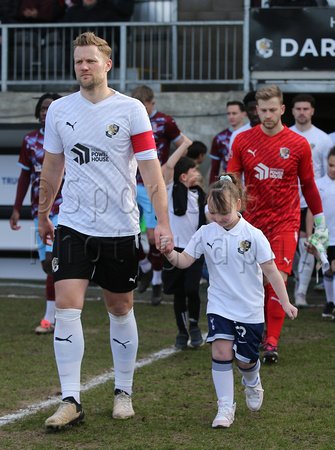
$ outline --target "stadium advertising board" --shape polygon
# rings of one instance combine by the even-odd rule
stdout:
[[[335,70],[335,8],[265,8],[261,9],[252,9],[250,16],[250,71],[294,71],[301,70],[324,71]]]

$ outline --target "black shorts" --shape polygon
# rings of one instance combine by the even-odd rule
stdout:
[[[91,280],[103,288],[115,293],[124,293],[129,292],[137,287],[137,281],[139,249],[139,236],[115,237],[100,237],[90,236],[83,234],[65,226],[59,225],[56,230],[53,251],[53,258],[52,263],[54,282],[66,279],[84,279]]]

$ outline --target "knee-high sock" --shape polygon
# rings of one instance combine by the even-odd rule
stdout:
[[[249,369],[241,369],[238,365],[238,369],[242,376],[242,384],[246,386],[254,387],[258,385],[260,381],[259,374],[260,366],[260,362],[258,359],[254,366]]]
[[[131,395],[132,391],[133,377],[138,346],[138,335],[136,322],[133,309],[131,309],[128,314],[121,316],[116,316],[109,313],[110,323],[110,340],[113,357],[115,374],[115,389],[120,389]]]
[[[53,278],[51,275],[48,275],[46,279],[46,311],[44,317],[44,319],[48,321],[52,324],[56,323],[55,322],[55,291],[54,287]]]
[[[233,365],[233,360],[227,360],[225,361],[212,359],[212,375],[215,388],[218,399],[222,398],[226,398],[226,402],[232,407],[234,402],[234,388]]]
[[[314,267],[315,259],[313,255],[307,252],[307,250],[304,244],[306,242],[306,238],[300,238],[298,243],[300,256],[298,268],[299,278],[299,283],[297,293],[307,294],[308,288],[310,282]]]
[[[284,321],[285,313],[280,303],[277,295],[274,290],[270,284],[268,284],[267,292],[268,296],[267,307],[267,341],[273,345],[277,345],[277,344]]]
[[[325,274],[324,277],[324,281],[325,291],[327,303],[334,303],[335,295],[335,285],[334,281],[335,279],[335,275],[331,276],[329,276]]]
[[[84,352],[84,340],[81,321],[81,310],[75,309],[62,309],[56,308],[56,322],[54,334],[54,348],[57,366],[60,379],[63,399],[72,396],[80,404],[80,380],[81,364]]]

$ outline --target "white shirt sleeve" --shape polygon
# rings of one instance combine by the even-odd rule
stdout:
[[[51,103],[48,109],[46,118],[45,127],[44,146],[43,144],[44,149],[50,153],[57,154],[65,152],[63,146],[60,136],[57,131],[53,110],[53,104]]]

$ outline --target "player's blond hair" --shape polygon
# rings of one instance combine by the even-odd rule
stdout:
[[[279,87],[275,85],[269,85],[261,88],[257,90],[255,97],[257,101],[260,100],[265,100],[263,101],[269,100],[275,97],[279,99],[281,104],[283,104],[283,94]]]
[[[85,32],[81,34],[73,41],[73,53],[77,47],[84,46],[89,46],[93,45],[97,47],[98,47],[99,51],[102,53],[109,59],[111,58],[111,52],[112,52],[111,48],[107,42],[103,39],[97,36],[92,32]]]

